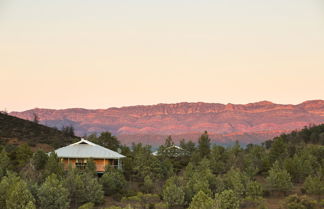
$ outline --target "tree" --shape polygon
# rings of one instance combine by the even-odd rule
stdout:
[[[143,189],[145,193],[150,193],[152,192],[154,188],[154,184],[150,176],[146,176],[144,179]]]
[[[298,155],[296,154],[291,158],[286,158],[284,162],[284,166],[291,176],[293,181],[297,183],[303,182],[305,178],[309,175],[314,172],[313,168],[312,164],[313,165],[316,160],[314,156],[310,153],[303,153]]]
[[[67,189],[63,187],[63,185],[58,178],[56,174],[51,174],[51,175],[47,177],[45,181],[40,187],[38,192],[38,196],[40,208],[45,209],[68,209],[69,207],[68,191]]]
[[[109,132],[102,132],[99,137],[93,137],[93,135],[91,135],[92,137],[88,139],[91,140],[95,143],[112,150],[117,151],[120,147],[120,143],[116,137],[114,136]]]
[[[35,200],[32,195],[28,189],[26,182],[25,182],[19,177],[15,174],[9,172],[7,176],[3,177],[0,183],[0,208],[5,209],[35,209],[35,205],[34,204]]]
[[[99,183],[97,178],[85,173],[85,174],[81,176],[82,181],[87,183],[84,183],[84,186],[82,191],[84,192],[84,202],[93,202],[91,203],[99,204],[103,202],[104,196],[103,186]]]
[[[316,207],[316,201],[312,200],[305,196],[298,196],[296,193],[295,195],[291,195],[286,198],[284,204],[283,202],[283,207],[286,209],[315,209]]]
[[[85,171],[91,175],[96,176],[97,174],[95,161],[92,159],[87,159],[87,162]]]
[[[232,190],[238,197],[243,197],[247,194],[245,194],[246,190],[246,185],[248,181],[248,177],[241,172],[237,169],[232,168],[226,175],[225,181],[227,182],[228,188]]]
[[[87,203],[85,204],[84,204],[77,209],[94,209],[94,204],[92,203]]]
[[[84,183],[77,171],[76,169],[69,168],[68,172],[65,178],[63,183],[64,187],[68,190],[69,194],[69,197],[72,209],[73,208],[75,208],[81,204],[85,202],[84,199],[84,195],[88,195],[83,192],[84,187]]]
[[[64,172],[63,164],[60,162],[59,161],[57,154],[55,152],[51,152],[49,156],[48,160],[45,167],[45,176],[48,176],[52,174],[56,174],[58,178],[59,177],[63,176]]]
[[[185,196],[185,194],[183,190],[179,180],[178,177],[174,176],[174,177],[169,178],[166,182],[163,188],[163,192],[162,193],[163,199],[167,204],[169,208],[171,208],[175,206],[180,206],[184,204]]]
[[[17,184],[12,185],[7,195],[6,206],[7,209],[27,209],[25,208],[32,209],[36,209],[35,204],[34,205],[35,200],[29,190],[28,190],[26,182],[25,182],[22,180],[21,180],[16,183]]]
[[[320,196],[324,194],[324,180],[319,177],[321,176],[308,176],[305,181],[304,183],[304,187],[307,193],[310,194],[318,195],[320,200]]]
[[[39,123],[39,117],[38,116],[34,111],[33,116],[33,122],[37,124]]]
[[[208,157],[209,157],[210,153],[211,140],[210,139],[208,135],[207,131],[205,131],[204,134],[203,133],[199,139],[198,144],[198,148],[201,158]]]
[[[269,172],[269,176],[266,179],[270,190],[273,191],[277,191],[285,193],[291,190],[292,186],[291,177],[287,171],[287,170],[280,168],[278,161],[277,161],[270,170]]]
[[[279,138],[274,139],[271,145],[269,156],[271,164],[272,163],[273,163],[277,160],[282,160],[288,156],[287,144],[284,141],[282,137],[277,137]]]
[[[216,197],[216,208],[219,209],[238,209],[240,205],[240,200],[236,195],[234,191],[230,190],[225,190],[222,192],[217,194]]]
[[[263,189],[261,184],[255,181],[249,181],[247,185],[247,189],[246,194],[247,198],[251,200],[257,200],[261,198],[263,194]]]
[[[212,209],[213,207],[213,199],[211,198],[202,191],[199,191],[193,198],[188,209]]]
[[[5,175],[7,170],[10,163],[10,158],[8,156],[7,152],[3,149],[0,153],[0,179]]]
[[[6,209],[6,200],[7,200],[11,190],[12,187],[13,189],[13,185],[18,184],[16,183],[20,181],[20,176],[19,178],[16,174],[9,172],[7,176],[5,176],[1,179],[0,186],[0,208]]]
[[[18,148],[16,150],[16,157],[17,167],[20,169],[25,166],[32,156],[33,154],[32,150],[31,150],[27,144],[25,144],[18,146]]]
[[[105,195],[122,194],[125,190],[127,181],[126,183],[126,181],[123,175],[119,170],[109,167],[108,166],[104,174],[100,179],[101,184],[103,185],[103,190],[104,188]]]
[[[48,158],[48,155],[42,150],[37,150],[33,155],[32,159],[32,163],[36,170],[41,170],[45,168]]]

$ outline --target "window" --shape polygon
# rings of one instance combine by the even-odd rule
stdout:
[[[81,159],[77,159],[75,165],[77,166],[75,167],[81,170],[84,170],[86,168],[87,162],[86,160]]]

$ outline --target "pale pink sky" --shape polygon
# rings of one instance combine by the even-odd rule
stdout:
[[[324,3],[320,0],[243,0],[192,1],[168,0],[150,1],[146,0],[113,2],[101,0],[86,1],[74,0],[39,1],[25,0],[1,0],[0,5],[0,110],[24,110],[36,107],[45,108],[68,108],[72,107],[95,108],[103,108],[143,104],[190,102],[248,103],[263,100],[268,100],[279,103],[299,103],[305,100],[316,99],[324,99]]]

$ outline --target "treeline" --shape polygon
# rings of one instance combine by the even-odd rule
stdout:
[[[71,143],[80,137],[74,136],[73,127],[63,127],[61,131],[55,128],[51,128],[40,124],[38,124],[38,118],[35,114],[34,118],[34,122],[30,121],[21,119],[7,114],[0,113],[0,145],[4,145],[9,143],[13,139],[18,140],[17,144],[24,143],[28,143],[29,146],[35,147],[39,144],[46,144],[52,147],[57,148]]]
[[[237,143],[230,147],[225,147],[212,144],[207,132],[203,133],[199,139],[197,144],[191,141],[181,140],[179,147],[175,145],[171,137],[166,138],[164,145],[160,146],[155,156],[151,151],[151,146],[138,143],[129,147],[120,144],[116,137],[107,132],[102,133],[98,136],[94,134],[87,137],[87,139],[110,149],[120,152],[127,157],[123,161],[123,171],[108,167],[100,178],[96,175],[94,162],[89,158],[85,171],[69,168],[66,172],[55,154],[47,154],[40,150],[33,153],[27,145],[21,145],[14,148],[10,146],[1,146],[0,151],[0,208],[7,209],[26,208],[57,209],[78,208],[82,209],[100,208],[119,209],[123,208],[134,209],[155,209],[178,208],[200,209],[279,208],[266,201],[270,198],[278,199],[280,207],[284,209],[316,209],[324,206],[324,149],[322,137],[324,133],[324,125],[307,127],[302,130],[279,136],[260,145],[250,144],[243,148]]]

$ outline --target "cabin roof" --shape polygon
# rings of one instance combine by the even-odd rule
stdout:
[[[84,158],[105,159],[118,159],[123,158],[126,156],[119,154],[119,153],[106,148],[96,144],[84,139],[81,139],[81,140],[75,143],[58,149],[54,151],[60,158]]]

